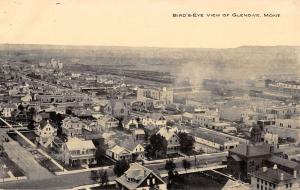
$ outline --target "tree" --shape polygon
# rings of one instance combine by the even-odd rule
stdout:
[[[123,117],[118,117],[116,118],[119,122],[118,123],[118,129],[121,129],[122,131],[123,127],[123,123],[122,123],[124,119]]]
[[[95,159],[97,163],[97,165],[102,165],[103,163],[103,162],[105,155],[105,150],[100,146],[98,147],[97,147],[95,155]]]
[[[179,132],[178,134],[180,146],[180,151],[184,153],[188,153],[192,151],[193,150],[195,141],[194,137],[184,132]]]
[[[165,138],[159,134],[152,134],[150,138],[150,143],[146,148],[146,153],[147,157],[154,157],[154,155],[157,159],[158,154],[163,155],[165,155],[167,151],[167,142]]]
[[[24,109],[24,107],[21,103],[18,107],[18,110],[23,111]]]
[[[116,162],[113,169],[114,173],[118,176],[116,177],[119,177],[124,174],[124,172],[128,170],[129,168],[129,163],[124,159],[121,160]]]
[[[96,170],[92,170],[91,172],[91,176],[90,177],[93,181],[97,181],[99,178],[99,174]]]
[[[168,160],[167,162],[166,160],[165,168],[167,171],[172,172],[175,170],[176,166],[176,164],[172,161],[174,160]]]
[[[100,184],[102,185],[106,185],[109,181],[107,172],[106,169],[103,173],[101,170],[100,175]]]
[[[191,167],[191,163],[185,159],[183,160],[182,161],[182,165],[185,170],[189,169]]]

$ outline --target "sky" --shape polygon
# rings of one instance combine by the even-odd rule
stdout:
[[[27,44],[86,45],[113,46],[162,47],[199,48],[231,48],[246,45],[261,45],[265,46],[282,45],[300,45],[300,0],[182,0],[76,0],[0,0],[0,43]],[[173,17],[173,13],[224,14],[242,13],[249,14],[261,14],[259,18],[222,17],[213,18],[203,17],[183,18]],[[279,18],[264,17],[263,13],[280,14]]]

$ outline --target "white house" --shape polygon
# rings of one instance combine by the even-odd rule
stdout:
[[[57,134],[57,129],[52,126],[49,122],[49,120],[45,121],[43,121],[36,127],[34,132],[38,137],[37,136],[37,141],[41,146],[46,147],[51,146],[52,148],[52,144],[54,139]]]
[[[109,149],[106,150],[106,155],[115,160],[120,160],[124,159],[126,160],[130,160],[132,159],[131,155],[132,156],[130,151],[125,148],[118,145],[115,145],[113,148]]]
[[[102,117],[97,120],[100,125],[106,129],[110,128],[114,128],[118,126],[119,122],[117,119],[111,116],[107,115],[106,115]]]
[[[72,166],[75,165],[87,165],[91,163],[95,162],[95,156],[96,148],[92,141],[90,140],[83,140],[76,137],[72,138],[70,138],[63,146],[63,154],[64,162]]]
[[[139,124],[136,119],[131,119],[124,121],[124,128],[128,130],[133,130],[137,129]]]
[[[12,112],[17,109],[17,106],[14,104],[5,104],[7,105],[3,105],[2,114],[2,115],[4,118],[8,118],[12,117]]]
[[[157,126],[160,127],[165,127],[167,123],[167,121],[165,117],[160,113],[154,113],[150,114],[147,114],[145,118],[142,119],[142,122],[144,126],[151,125]]]
[[[76,117],[66,117],[62,122],[62,133],[66,135],[67,137],[71,137],[80,136],[82,134],[82,130],[86,125],[85,123],[78,118]]]
[[[24,96],[21,98],[21,101],[27,103],[31,101],[32,101],[32,97],[28,94]]]
[[[159,134],[165,138],[168,144],[167,145],[167,154],[169,154],[178,153],[180,145],[179,142],[179,138],[176,133],[175,129],[173,129],[169,127],[163,127],[156,133]]]
[[[276,147],[278,144],[278,136],[277,134],[269,133],[267,132],[264,136],[264,142],[267,144],[274,145]]]
[[[147,168],[137,163],[132,163],[134,164],[131,164],[129,169],[120,177],[115,179],[117,185],[117,189],[138,190],[148,190],[152,189],[161,190],[167,190],[167,186],[165,182],[155,173]]]

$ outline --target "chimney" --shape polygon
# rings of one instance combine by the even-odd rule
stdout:
[[[267,167],[263,167],[263,172],[265,172],[269,169]]]
[[[248,156],[250,152],[250,145],[248,143],[246,146],[246,155]]]
[[[293,176],[296,180],[297,176],[297,170],[294,170],[293,172]]]
[[[278,165],[274,164],[273,169],[276,170],[277,170],[277,166]]]
[[[280,173],[280,180],[283,181],[284,179],[284,174],[282,173]]]

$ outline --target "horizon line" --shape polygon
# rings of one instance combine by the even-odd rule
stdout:
[[[300,45],[241,45],[233,47],[177,47],[157,46],[137,46],[117,45],[91,45],[85,44],[87,45],[71,44],[50,44],[42,43],[38,44],[32,43],[0,43],[0,46],[9,45],[18,45],[23,46],[21,45],[36,46],[59,46],[64,47],[62,46],[71,47],[106,47],[125,48],[147,48],[152,49],[150,48],[157,49],[232,49],[244,47],[300,47]]]

